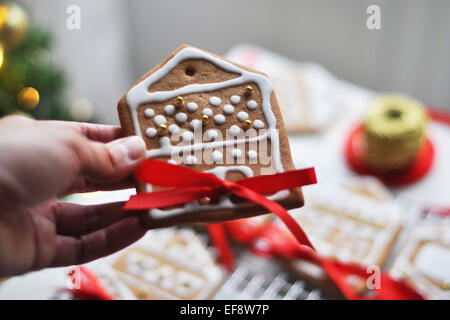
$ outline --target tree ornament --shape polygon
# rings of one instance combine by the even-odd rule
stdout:
[[[0,5],[0,37],[2,40],[3,44],[9,47],[15,47],[22,43],[28,32],[29,23],[29,19],[28,15],[24,9],[17,4],[13,3],[5,3]]]
[[[34,109],[38,104],[39,102],[39,93],[35,88],[31,87],[26,87],[19,91],[17,98],[18,103],[21,108],[28,110]]]

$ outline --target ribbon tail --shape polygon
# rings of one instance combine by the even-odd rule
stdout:
[[[226,270],[230,272],[232,271],[234,264],[234,257],[227,238],[226,234],[225,225],[221,223],[214,224],[208,224],[208,232],[210,236],[212,242],[218,253],[219,260]]]
[[[230,191],[235,194],[241,197],[252,201],[264,207],[277,216],[281,219],[300,244],[305,245],[315,250],[312,244],[303,230],[298,224],[288,213],[285,208],[284,208],[276,202],[268,199],[252,190],[237,184],[234,184]]]

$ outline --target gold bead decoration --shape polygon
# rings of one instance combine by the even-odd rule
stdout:
[[[244,129],[248,129],[252,127],[252,121],[248,119],[244,121],[243,120],[243,125]]]
[[[450,290],[450,282],[446,281],[445,281],[441,284],[441,288],[444,290]]]
[[[245,97],[246,96],[251,96],[253,92],[253,87],[251,86],[247,86],[244,90]]]
[[[167,133],[168,129],[167,125],[163,124],[160,124],[158,128],[158,130],[159,134],[163,135]]]
[[[176,105],[179,107],[183,105],[184,103],[184,98],[180,96],[178,96],[175,101]]]
[[[207,115],[202,115],[201,120],[203,124],[207,124],[209,121],[209,116]]]

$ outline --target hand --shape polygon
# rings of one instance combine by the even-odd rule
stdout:
[[[131,175],[141,159],[145,158],[145,142],[136,136],[121,139],[120,128],[113,126],[57,121],[37,121],[20,117],[12,116],[0,119],[0,277],[9,276],[47,267],[63,266],[84,263],[112,253],[128,245],[142,237],[146,231],[137,215],[128,213],[122,211],[123,203],[118,203],[90,206],[83,206],[61,202],[57,198],[71,193],[99,190],[110,190],[134,186]]]

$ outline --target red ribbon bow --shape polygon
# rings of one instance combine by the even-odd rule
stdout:
[[[206,197],[215,198],[226,193],[231,193],[243,198],[247,199],[264,207],[270,212],[272,212],[280,218],[300,243],[314,249],[303,230],[281,205],[274,201],[266,198],[262,194],[274,193],[278,191],[316,183],[316,178],[314,168],[310,168],[268,175],[247,178],[234,182],[220,179],[210,173],[200,172],[184,167],[152,159],[148,159],[142,162],[135,173],[136,180],[164,187],[173,187],[169,189],[147,193],[140,193],[131,197],[124,207],[125,210],[145,210],[176,205],[200,199]]]

